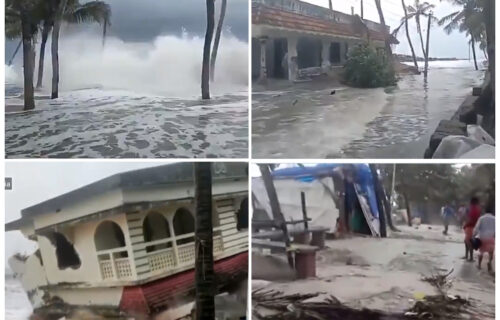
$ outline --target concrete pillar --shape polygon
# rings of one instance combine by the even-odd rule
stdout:
[[[263,83],[267,82],[267,77],[268,79],[267,72],[267,63],[266,59],[267,45],[267,37],[261,37],[260,39],[259,37],[261,57],[260,58],[260,69],[259,82]]]
[[[322,69],[323,72],[326,73],[330,70],[331,63],[330,62],[330,41],[326,40],[322,40],[322,51],[321,55],[322,59],[321,65]]]
[[[297,78],[298,69],[297,54],[297,42],[298,42],[297,38],[289,38],[287,39],[288,49],[288,79],[291,81],[295,81]]]

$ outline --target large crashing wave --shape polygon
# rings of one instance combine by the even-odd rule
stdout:
[[[108,37],[104,48],[99,34],[84,32],[69,36],[63,35],[60,41],[60,83],[62,91],[76,90],[86,88],[98,88],[114,90],[125,90],[142,94],[150,94],[174,97],[193,97],[200,96],[202,58],[204,39],[185,33],[181,36],[159,36],[152,42],[147,43],[133,42],[125,42],[115,37]],[[212,94],[219,95],[246,92],[248,85],[248,43],[241,41],[230,35],[222,35],[215,70],[215,82],[211,84]],[[22,85],[22,59],[17,58],[15,65],[6,68],[6,82]],[[51,80],[51,64],[50,45],[48,45],[45,60],[44,87],[49,91]]]

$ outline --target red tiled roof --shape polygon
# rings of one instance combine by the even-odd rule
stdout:
[[[355,37],[360,38],[364,36],[360,30],[352,24],[344,23],[338,23],[333,21],[305,15],[293,12],[283,10],[273,7],[260,4],[254,4],[252,8],[252,24],[257,24],[266,25],[289,29],[298,31],[320,33],[335,36]],[[385,37],[381,32],[370,30],[370,38],[373,40],[384,41]],[[392,43],[398,43],[396,38],[392,38]]]

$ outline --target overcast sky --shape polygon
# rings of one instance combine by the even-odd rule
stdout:
[[[6,212],[4,221],[9,222],[21,217],[20,210],[57,196],[114,174],[126,171],[165,164],[165,162],[64,162],[29,161],[31,162],[6,162],[6,177],[11,177],[13,182],[13,189],[5,192]],[[5,259],[17,252],[28,252],[34,248],[33,243],[25,238],[19,231],[6,233]]]
[[[183,28],[191,35],[203,37],[206,29],[206,0],[105,0],[110,4],[112,12],[111,26],[108,31],[109,36],[115,36],[125,41],[142,42],[150,42],[160,35],[181,35]],[[249,0],[229,0],[227,4],[226,16],[224,21],[225,31],[229,30],[234,36],[243,41],[248,41],[248,30]],[[6,62],[10,58],[19,41],[6,41]],[[216,5],[216,22],[218,18],[221,0],[217,0]],[[94,29],[100,33],[99,25],[87,25],[83,27]],[[71,31],[66,27],[62,32],[63,36]]]
[[[469,45],[465,35],[456,31],[449,35],[444,32],[442,27],[436,24],[431,28],[430,47],[430,57],[446,57],[469,58]],[[404,16],[401,0],[381,0],[382,6],[386,23],[391,26],[391,30],[398,26],[402,17]],[[431,0],[426,1],[435,5],[434,14],[437,18],[441,18],[461,8],[452,5],[447,1]],[[356,14],[360,14],[361,0],[332,0],[334,9],[346,13],[351,13],[351,7],[354,7]],[[374,0],[364,0],[364,18],[378,22],[380,21]],[[399,34],[398,39],[401,43],[396,47],[395,52],[407,54],[411,53],[404,29]],[[415,23],[411,21],[410,28],[410,32],[412,35],[412,42],[418,56],[422,56],[420,44]],[[328,0],[303,0],[306,2],[326,7],[328,7]],[[407,6],[415,2],[412,0],[405,0]],[[484,58],[482,53],[478,53],[480,59]],[[425,24],[425,30],[427,30],[427,24]]]

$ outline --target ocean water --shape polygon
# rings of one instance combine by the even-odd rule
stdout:
[[[475,71],[471,61],[435,61],[430,63],[428,82],[424,81],[423,75],[403,75],[396,88],[390,90],[382,88],[374,89],[360,89],[341,86],[333,86],[327,82],[302,84],[276,91],[261,91],[253,93],[252,106],[252,142],[253,156],[259,158],[330,158],[334,157],[365,158],[422,158],[429,141],[430,136],[441,120],[451,118],[466,96],[471,94],[473,86],[481,85],[485,71]],[[335,95],[330,94],[333,88],[337,90]]]
[[[215,82],[211,83],[212,100],[202,101],[200,87],[203,39],[184,33],[182,37],[160,36],[151,43],[138,43],[124,42],[115,38],[108,38],[104,47],[98,36],[89,32],[61,38],[60,60],[61,68],[61,84],[60,99],[49,100],[51,78],[50,51],[45,60],[44,88],[36,92],[36,108],[33,112],[6,114],[6,156],[10,158],[51,157],[102,157],[119,158],[170,157],[246,157],[248,153],[248,44],[228,35],[222,37],[215,72]],[[16,64],[6,68],[6,106],[22,106],[22,67],[19,58]]]
[[[6,275],[5,280],[5,319],[10,320],[27,320],[32,313],[32,308],[25,291],[23,289],[20,282],[16,279],[9,275]]]

